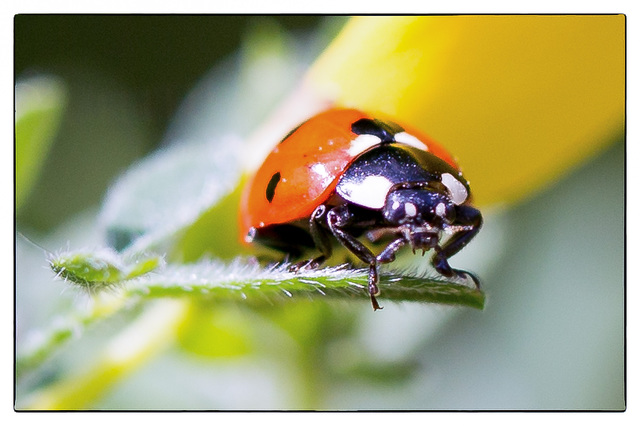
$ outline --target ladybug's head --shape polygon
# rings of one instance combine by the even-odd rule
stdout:
[[[392,225],[401,225],[410,224],[418,226],[426,226],[440,228],[444,225],[452,223],[455,218],[455,205],[447,193],[435,190],[423,188],[417,188],[415,189],[398,189],[390,191],[387,196],[382,212],[385,219]]]
[[[385,219],[389,224],[402,230],[413,249],[428,249],[437,246],[441,231],[455,220],[456,212],[455,205],[447,192],[426,188],[418,188],[406,189],[402,188],[389,191],[382,212]]]

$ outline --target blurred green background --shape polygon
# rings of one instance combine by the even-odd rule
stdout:
[[[162,140],[171,119],[188,92],[216,64],[236,52],[248,30],[260,24],[262,18],[249,16],[129,16],[94,15],[16,15],[15,20],[15,75],[18,80],[42,73],[61,78],[67,88],[69,102],[54,142],[55,146],[44,164],[40,181],[18,218],[20,223],[41,231],[49,230],[85,208],[100,202],[109,183],[136,159],[153,150]],[[323,18],[319,16],[272,16],[268,18],[289,31],[299,32],[316,26]]]
[[[373,315],[365,297],[362,303],[292,303],[277,309],[256,312],[241,306],[226,306],[212,313],[208,306],[195,306],[177,344],[147,362],[143,367],[109,389],[89,408],[120,409],[488,409],[619,410],[624,408],[624,156],[623,128],[611,136],[611,148],[538,195],[515,206],[485,210],[486,225],[475,241],[452,260],[454,265],[476,271],[482,278],[489,302],[482,312],[439,306],[383,303],[386,309]],[[15,17],[15,68],[17,83],[45,75],[54,78],[65,97],[59,125],[32,190],[17,213],[17,228],[50,250],[105,244],[95,219],[110,183],[144,155],[184,140],[208,138],[227,133],[246,136],[295,83],[307,65],[342,25],[344,18],[293,16],[19,16]],[[42,252],[18,237],[16,252],[16,335],[19,350],[32,331],[53,323],[73,306],[87,303],[85,298],[53,278]],[[81,370],[136,313],[128,312],[92,328],[37,371],[17,382],[18,404],[33,391]],[[408,255],[404,261],[422,260]]]

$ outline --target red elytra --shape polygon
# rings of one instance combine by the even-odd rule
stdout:
[[[240,239],[244,241],[251,228],[259,229],[270,225],[288,223],[309,217],[316,207],[331,197],[340,177],[353,161],[365,151],[353,147],[358,135],[352,132],[351,125],[362,118],[374,119],[374,117],[356,109],[339,109],[335,108],[320,113],[304,122],[290,132],[270,153],[252,179],[247,184],[242,195],[240,209]],[[405,132],[416,138],[426,146],[427,150],[457,169],[458,167],[452,156],[441,146],[414,128],[402,125]]]

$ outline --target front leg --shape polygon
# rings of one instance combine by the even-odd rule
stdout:
[[[456,207],[456,220],[453,225],[461,225],[467,227],[467,229],[459,231],[450,238],[443,247],[435,247],[436,253],[432,259],[432,264],[439,273],[447,277],[452,277],[455,275],[462,277],[468,276],[472,279],[477,287],[479,287],[479,280],[472,274],[468,272],[451,268],[447,260],[457,253],[473,239],[480,229],[482,225],[483,221],[480,211],[470,206],[461,205]]]
[[[396,256],[396,252],[403,246],[407,243],[406,237],[400,237],[388,244],[385,248],[377,257],[377,263],[389,263],[394,261]]]
[[[379,281],[377,267],[377,260],[375,255],[363,244],[353,236],[343,229],[353,222],[353,216],[346,204],[332,208],[327,214],[327,223],[329,228],[337,240],[348,250],[361,260],[369,265],[369,270],[368,291],[370,295],[372,305],[374,310],[382,309],[377,301],[376,296],[381,293],[377,285]]]

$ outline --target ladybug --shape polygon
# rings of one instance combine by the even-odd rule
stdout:
[[[391,121],[381,120],[355,109],[329,109],[307,120],[288,133],[270,153],[242,193],[240,211],[240,234],[245,243],[258,243],[285,253],[295,259],[310,249],[317,249],[320,255],[310,260],[292,265],[291,269],[316,268],[331,256],[334,243],[339,243],[369,266],[368,290],[374,310],[381,309],[376,299],[379,294],[378,265],[394,261],[397,250],[408,244],[413,251],[434,249],[432,264],[443,277],[471,278],[478,287],[480,283],[472,273],[452,268],[447,260],[462,249],[480,230],[483,216],[470,202],[470,188],[453,158],[445,149],[414,129],[405,128]],[[373,244],[387,244],[377,255],[360,240],[367,238]]]

